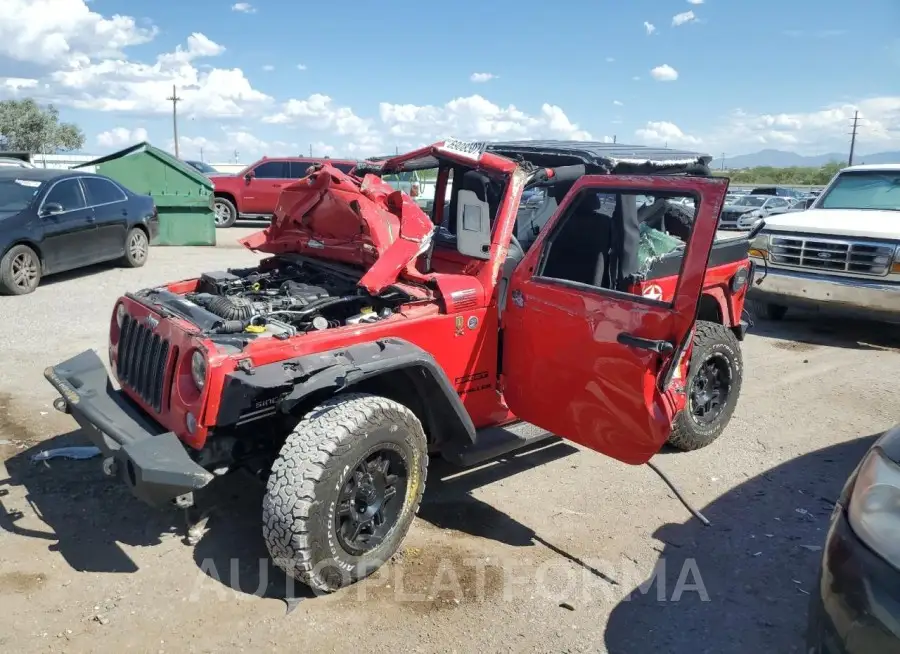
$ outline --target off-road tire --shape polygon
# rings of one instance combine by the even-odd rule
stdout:
[[[142,267],[146,262],[149,256],[150,248],[150,243],[146,232],[142,229],[138,227],[133,227],[126,233],[125,244],[125,253],[121,260],[122,264],[127,267],[134,268]]]
[[[676,416],[668,442],[671,446],[683,451],[690,451],[700,449],[709,445],[718,438],[729,422],[736,407],[742,385],[743,369],[742,355],[739,343],[733,332],[722,324],[698,320],[693,342],[693,350],[685,386],[688,397],[687,407]],[[730,384],[723,407],[713,421],[707,424],[700,423],[692,416],[691,394],[693,382],[700,366],[712,357],[722,357],[727,361],[730,372]]]
[[[216,217],[215,224],[216,228],[229,228],[233,226],[237,220],[238,214],[236,207],[231,201],[224,197],[214,197],[214,211],[217,217],[218,216],[220,208],[227,212],[228,216],[226,219],[221,221]]]
[[[786,306],[759,301],[753,301],[747,300],[746,306],[751,316],[771,321],[781,321],[785,316],[788,309]]]
[[[31,293],[37,288],[40,283],[42,274],[42,266],[39,255],[27,245],[21,244],[13,247],[0,259],[0,294],[13,295],[23,295]],[[16,273],[22,265],[27,265],[31,272],[22,283],[17,283]]]
[[[386,398],[367,394],[346,394],[337,396],[319,405],[306,415],[287,438],[272,468],[263,502],[262,518],[264,539],[272,559],[287,575],[304,583],[317,592],[332,592],[372,574],[394,554],[407,533],[418,509],[424,491],[428,460],[426,438],[421,423],[409,408]],[[405,494],[402,507],[391,529],[380,544],[359,556],[352,555],[340,545],[335,521],[338,499],[348,476],[368,453],[386,445],[401,452],[408,472]]]

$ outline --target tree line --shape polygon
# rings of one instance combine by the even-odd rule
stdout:
[[[27,98],[20,100],[10,100],[0,101],[0,151],[49,154],[77,150],[84,146],[85,136],[78,126],[72,123],[60,122],[58,110],[52,105],[42,106],[33,99]]]
[[[762,166],[739,170],[721,171],[714,171],[715,175],[729,177],[732,184],[774,184],[788,186],[824,186],[847,164],[840,162],[831,162],[820,167],[780,167]]]

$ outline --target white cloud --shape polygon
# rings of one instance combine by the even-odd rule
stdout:
[[[613,103],[613,105],[618,106],[623,106],[624,103],[618,100],[614,100]]]
[[[864,99],[854,103],[832,104],[810,112],[759,114],[750,113],[739,109],[731,113],[726,122],[712,133],[708,139],[727,149],[742,149],[746,151],[757,148],[790,146],[791,150],[806,154],[819,154],[830,151],[844,151],[848,146],[848,135],[855,111],[859,111],[860,118],[858,131],[857,150],[872,152],[900,148],[900,97],[883,96]]]
[[[8,77],[6,78],[0,78],[0,96],[5,95],[15,95],[24,90],[35,89],[38,85],[38,80],[29,78],[24,78]]]
[[[84,0],[0,0],[0,54],[16,60],[46,65],[85,66],[92,58],[120,56],[124,48],[149,42],[157,35],[156,27],[139,27],[133,17],[117,15],[107,18],[91,10]]]
[[[696,21],[696,17],[693,11],[688,11],[679,13],[673,16],[672,21],[672,26],[676,27],[688,23]]]
[[[655,25],[649,22],[645,21],[644,21],[643,25],[644,25],[647,35],[652,35],[657,29]]]
[[[307,69],[307,66],[303,64],[297,64],[296,66],[297,70],[304,71],[308,70]]]
[[[687,0],[689,4],[696,5],[698,5],[703,4],[704,0]]]
[[[658,81],[673,81],[677,80],[679,76],[678,72],[674,68],[667,64],[663,64],[654,68],[650,71],[651,76]]]
[[[173,51],[159,54],[152,63],[132,60],[122,50],[153,40],[157,33],[155,26],[139,27],[133,17],[116,15],[108,18],[91,10],[85,0],[0,0],[0,55],[32,64],[39,69],[34,95],[40,100],[87,110],[131,112],[149,114],[169,112],[172,106],[164,99],[171,94],[173,82],[182,100],[179,109],[189,116],[214,117],[241,116],[272,99],[254,89],[241,70],[217,68],[197,61],[219,55],[226,49],[200,32],[195,32]]]
[[[635,135],[637,139],[643,143],[658,145],[659,144],[667,144],[672,146],[681,145],[696,145],[702,142],[700,138],[685,134],[678,126],[673,123],[665,121],[649,121],[644,128],[636,130]]]
[[[270,64],[267,64],[262,66],[262,70],[268,72],[270,72],[275,70],[275,66]]]
[[[98,134],[96,140],[98,145],[105,148],[121,148],[143,142],[148,140],[148,134],[145,128],[140,127],[133,130],[122,127],[117,127],[112,129]]]
[[[231,10],[235,12],[246,13],[256,13],[256,8],[252,4],[245,2],[239,2],[232,5]]]
[[[471,74],[470,81],[477,83],[484,83],[496,78],[497,76],[491,73],[481,72],[476,72]]]
[[[183,136],[179,138],[179,153],[184,158],[200,158],[201,154],[204,160],[214,163],[234,163],[236,158],[239,163],[248,164],[264,156],[295,156],[301,153],[302,148],[297,144],[278,140],[264,140],[245,130],[233,130],[223,129],[220,138],[209,138],[201,136]],[[174,150],[174,144],[170,139],[168,146],[170,150]]]
[[[508,138],[554,138],[589,140],[592,136],[569,119],[560,107],[544,102],[538,114],[527,114],[513,105],[501,107],[478,95],[453,99],[442,106],[381,103],[379,112],[380,118],[387,132],[386,138],[415,145],[454,136],[459,138],[493,140]]]

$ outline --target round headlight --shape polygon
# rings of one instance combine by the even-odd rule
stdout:
[[[118,327],[121,329],[123,324],[124,319],[126,312],[124,305],[120,303],[117,305],[115,314]]]
[[[203,353],[199,350],[195,350],[192,356],[191,363],[191,373],[193,381],[197,388],[201,391],[204,387],[207,371],[207,362]]]

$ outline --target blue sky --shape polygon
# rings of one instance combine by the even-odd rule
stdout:
[[[132,2],[115,0],[0,0],[0,95],[52,101],[87,133],[86,151],[99,153],[144,137],[163,147],[172,147],[171,121],[166,100],[172,81],[179,83],[181,155],[222,161],[235,155],[244,162],[263,154],[292,154],[313,148],[315,154],[359,156],[400,150],[449,135],[465,138],[617,138],[618,142],[657,143],[736,155],[771,147],[809,154],[845,150],[852,111],[862,111],[859,152],[900,150],[900,0],[859,0],[851,4],[828,0],[583,0],[565,3],[482,2],[432,3],[386,0],[380,3],[323,3],[258,0],[249,4],[215,0]]]

